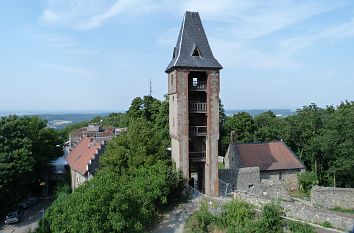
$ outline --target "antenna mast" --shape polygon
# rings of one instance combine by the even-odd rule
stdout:
[[[149,95],[152,96],[152,83],[151,78],[150,76],[149,85]]]

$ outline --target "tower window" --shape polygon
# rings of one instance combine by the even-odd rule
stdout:
[[[197,87],[198,83],[198,78],[194,78],[193,77],[192,82],[193,87]]]
[[[200,57],[201,55],[201,53],[198,47],[195,47],[194,52],[193,50],[192,56],[196,57]]]

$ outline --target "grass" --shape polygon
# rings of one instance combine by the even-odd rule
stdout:
[[[309,193],[306,192],[301,190],[297,190],[299,191],[290,192],[290,196],[294,197],[299,198],[305,199],[310,197]]]
[[[316,233],[316,231],[314,227],[308,224],[295,221],[289,220],[285,220],[285,224],[286,228],[287,229],[292,233]]]
[[[354,214],[354,209],[348,209],[337,206],[335,207],[330,209],[330,210],[338,212],[345,213]]]
[[[320,225],[327,228],[334,228],[332,224],[330,222],[326,221],[325,221],[321,224]]]

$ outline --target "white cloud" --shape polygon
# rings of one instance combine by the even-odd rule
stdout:
[[[129,12],[131,14],[135,14],[140,13],[147,12],[154,8],[154,6],[151,2],[140,0],[119,0],[102,13],[96,15],[82,22],[78,27],[84,29],[88,29],[95,28],[103,24],[113,17],[121,14]]]
[[[209,1],[207,5],[203,0],[185,1],[179,6],[179,13],[183,12],[187,10],[199,11],[206,29],[209,36],[209,41],[217,58],[222,58],[221,62],[226,66],[247,68],[254,69],[271,69],[275,70],[284,69],[296,69],[304,66],[294,58],[294,53],[305,47],[312,45],[316,32],[311,32],[307,27],[306,21],[320,15],[337,9],[344,6],[341,2],[323,1],[304,1],[300,3],[297,1],[231,1],[229,0]],[[344,37],[342,31],[346,31],[345,35],[351,35],[354,28],[349,25],[338,27],[336,31],[328,30],[325,34],[338,34]],[[177,35],[171,42],[169,31],[161,34],[158,40],[160,44],[169,43],[172,47],[177,39]],[[302,28],[297,34],[305,34],[309,32],[309,36],[304,36],[293,38],[282,31],[293,31],[299,24]],[[259,41],[263,42],[260,46]],[[321,38],[326,37],[323,34]]]
[[[354,37],[354,19],[352,19],[348,22],[346,22],[336,25],[322,29],[318,29],[309,34],[304,35],[285,39],[279,42],[279,49],[288,51],[294,53],[303,48],[312,46],[319,43],[330,43],[334,41],[352,38]]]
[[[166,46],[170,47],[175,45],[178,35],[180,29],[176,27],[174,27],[162,33],[159,37],[157,42],[159,45]]]
[[[47,0],[47,8],[42,12],[41,21],[47,24],[56,25],[79,29],[94,29],[108,22],[113,18],[120,15],[130,16],[133,15],[146,13],[158,8],[159,4],[149,0],[115,0],[114,2],[111,0],[104,1],[92,0],[63,0],[63,1]]]
[[[53,11],[49,9],[45,9],[43,12],[41,19],[45,22],[47,23],[54,24],[59,22],[60,18],[60,16],[56,13]]]
[[[54,70],[63,72],[74,75],[85,76],[93,76],[94,74],[94,73],[88,70],[83,69],[79,68],[65,66],[52,64],[42,63],[40,65],[47,67]]]

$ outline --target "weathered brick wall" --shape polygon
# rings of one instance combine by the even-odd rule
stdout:
[[[315,205],[321,206],[327,208],[332,208],[337,206],[340,207],[348,209],[354,209],[354,188],[340,188],[328,187],[314,186],[311,191],[311,202]]]
[[[206,150],[205,178],[205,193],[212,196],[218,196],[219,189],[218,172],[218,151],[219,129],[219,71],[208,71],[207,86],[207,127]]]

